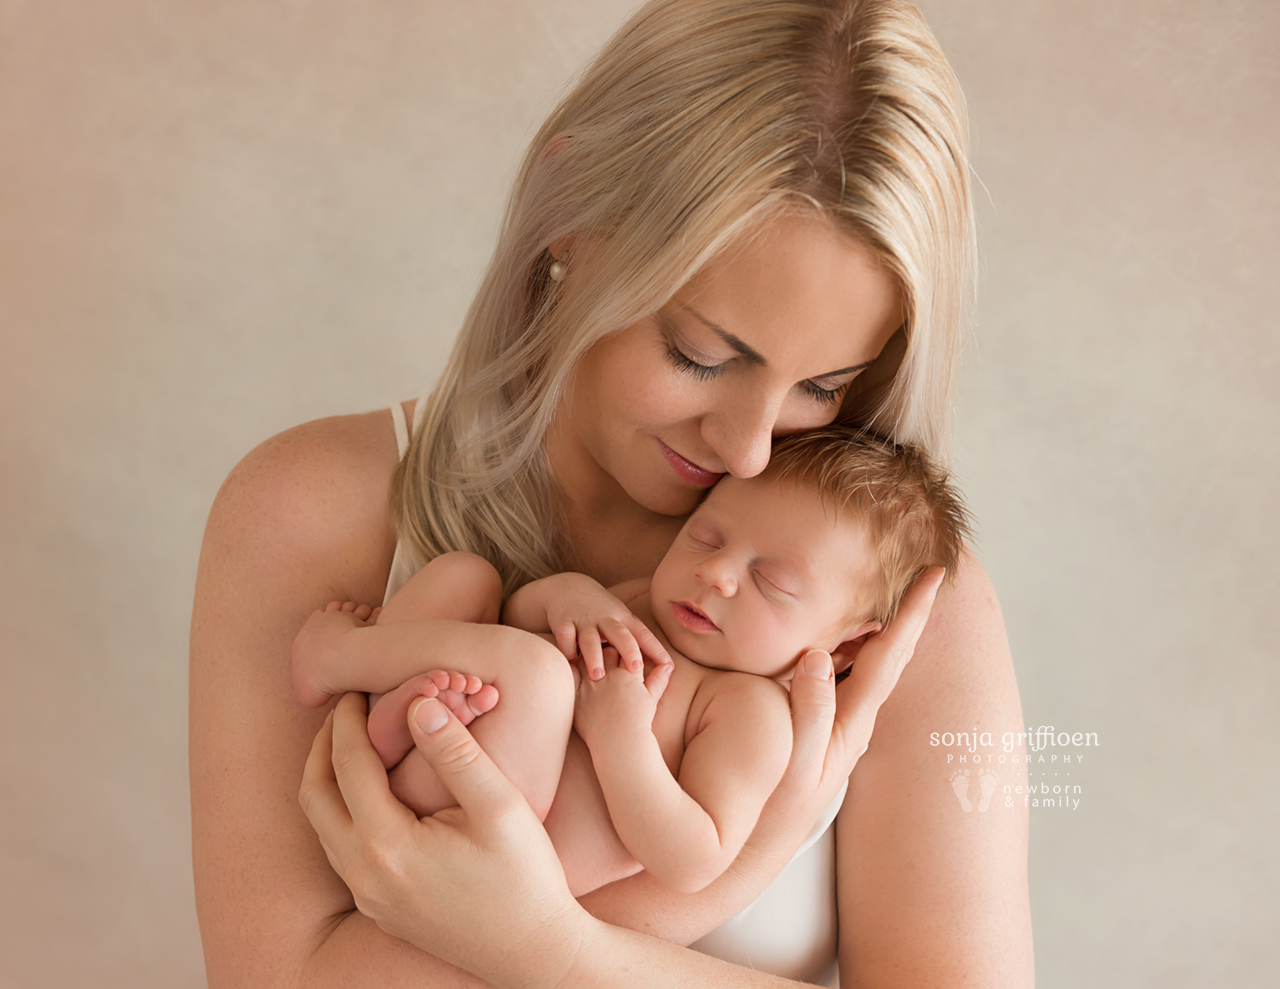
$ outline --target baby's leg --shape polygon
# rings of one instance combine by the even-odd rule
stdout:
[[[467,659],[464,679],[477,678],[502,698],[493,709],[472,721],[468,728],[496,765],[524,795],[541,820],[545,817],[556,794],[572,722],[575,691],[571,667],[555,646],[533,634],[504,626],[492,627],[499,635],[494,647]],[[392,792],[421,817],[457,803],[416,748],[411,747],[389,774]],[[415,688],[399,689],[384,696],[371,713],[369,723],[370,739],[375,735],[375,715],[387,708],[386,722],[377,721],[407,735],[407,709],[421,693]],[[467,705],[476,694],[456,696],[454,710]]]
[[[433,619],[445,619],[478,624],[494,624],[498,622],[502,603],[502,580],[496,569],[479,555],[463,552],[450,552],[435,558],[420,570],[387,602],[378,619],[378,624]]]
[[[305,706],[319,707],[334,695],[350,690],[380,693],[434,667],[454,668],[449,656],[453,639],[462,644],[474,644],[474,634],[439,622],[495,623],[500,613],[502,584],[496,570],[482,558],[468,553],[450,553],[434,559],[410,579],[377,614],[366,607],[332,602],[327,609],[315,611],[304,625],[293,643],[293,681],[296,695]],[[422,654],[432,647],[439,656],[433,661]],[[411,629],[409,622],[430,623],[419,629]]]
[[[437,617],[490,626],[484,648],[464,654],[452,649],[439,660],[450,668],[416,677],[372,703],[368,733],[390,771],[392,793],[422,817],[457,803],[413,745],[407,722],[408,709],[418,696],[439,696],[470,729],[482,747],[543,818],[550,806],[556,790],[572,720],[574,689],[571,667],[553,645],[527,632],[496,625],[501,610],[502,578],[488,562],[473,554],[451,553],[434,559],[390,599],[377,620],[380,628]],[[422,654],[432,657],[431,643],[426,643]]]

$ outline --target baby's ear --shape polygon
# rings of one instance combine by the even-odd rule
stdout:
[[[846,671],[852,666],[858,652],[869,636],[879,632],[882,626],[879,621],[871,621],[863,623],[848,631],[845,640],[831,652],[834,666],[834,671],[837,675]]]

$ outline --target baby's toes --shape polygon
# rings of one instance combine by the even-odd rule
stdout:
[[[437,689],[442,690],[450,689],[451,681],[451,676],[448,671],[440,670],[434,670],[422,675],[432,681]]]
[[[464,726],[469,724],[475,719],[476,714],[468,704],[468,696],[458,691],[449,689],[439,691],[438,700],[451,710],[458,719]]]
[[[493,685],[482,684],[477,692],[468,695],[466,703],[476,717],[490,711],[497,705],[499,698],[499,693]]]
[[[466,694],[467,679],[466,675],[456,671],[450,671],[449,675],[450,681],[448,689],[461,694]]]
[[[362,621],[367,621],[373,610],[367,605],[361,604],[354,608],[353,614],[356,618]]]

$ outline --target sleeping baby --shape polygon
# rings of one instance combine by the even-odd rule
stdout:
[[[414,748],[408,727],[409,708],[419,696],[437,697],[455,711],[543,819],[575,896],[644,869],[668,888],[687,893],[705,887],[735,859],[789,761],[792,735],[787,689],[797,663],[812,648],[831,653],[837,675],[852,666],[861,643],[891,619],[903,594],[927,566],[954,569],[967,528],[966,513],[942,473],[917,452],[839,425],[777,440],[767,470],[752,479],[723,478],[688,520],[651,577],[606,588],[584,575],[566,572],[527,584],[501,603],[501,580],[491,564],[470,553],[449,553],[428,563],[380,609],[335,602],[310,617],[293,644],[294,685],[300,701],[313,707],[344,691],[390,691],[372,700],[368,733],[389,771],[393,793],[422,817],[457,803]],[[460,655],[449,645],[449,623],[439,619],[491,624],[496,645],[491,655]]]

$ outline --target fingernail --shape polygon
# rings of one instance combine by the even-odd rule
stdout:
[[[832,661],[827,654],[815,650],[808,653],[802,658],[801,667],[805,675],[825,681],[830,679],[832,675]]]
[[[426,734],[432,734],[444,726],[448,720],[447,711],[439,701],[429,698],[423,698],[412,712],[412,717],[419,728]]]

